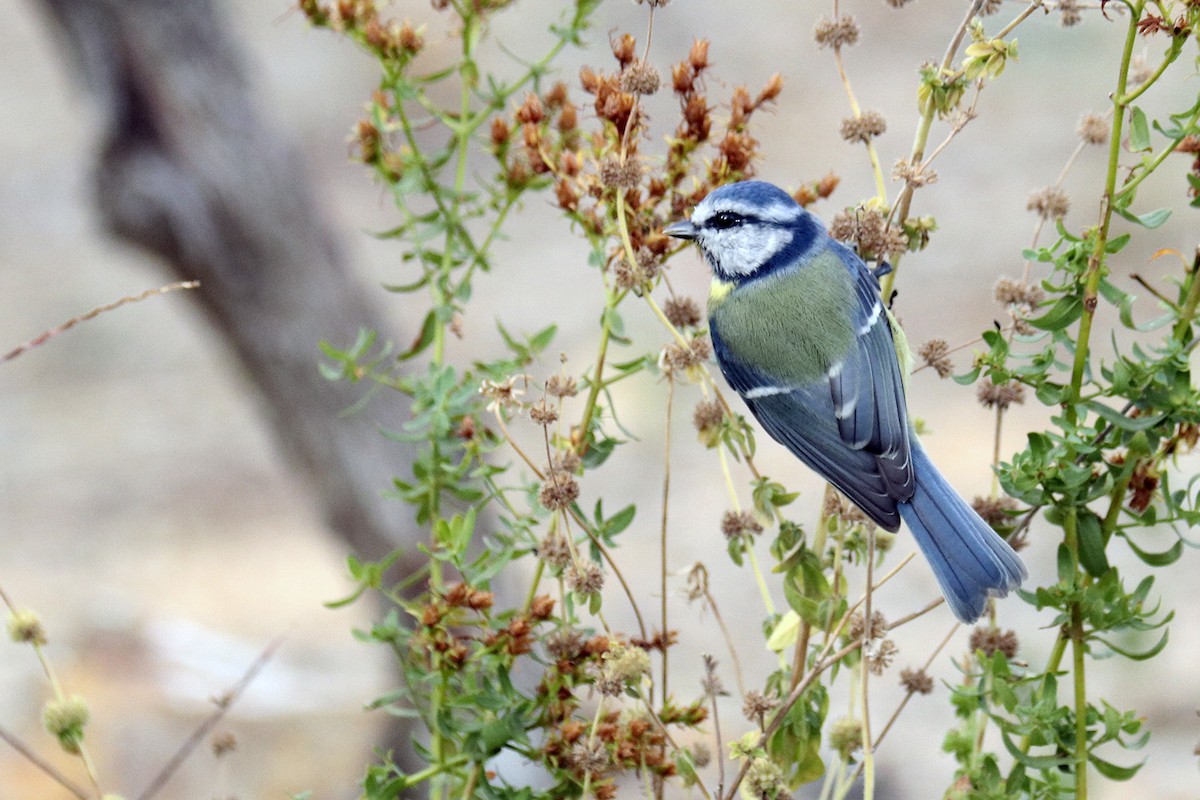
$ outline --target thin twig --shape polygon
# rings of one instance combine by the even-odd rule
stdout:
[[[81,800],[90,800],[91,795],[64,775],[56,768],[36,754],[11,732],[0,726],[0,738],[36,767],[69,792]]]
[[[9,361],[83,322],[123,306],[141,301],[150,297],[164,294],[178,290],[193,289],[199,287],[199,281],[186,281],[174,283],[155,289],[148,290],[136,295],[126,296],[114,302],[94,308],[61,324],[14,348],[0,358],[0,364]]]
[[[668,655],[670,640],[668,622],[667,557],[671,453],[671,431],[674,384],[673,376],[667,375],[668,388],[664,437],[664,469],[662,491],[662,502],[660,544],[660,583],[661,605],[662,657],[662,694],[664,705],[668,697]]]
[[[234,687],[221,696],[214,698],[217,708],[201,723],[168,761],[143,792],[137,796],[137,800],[149,800],[162,789],[182,764],[200,744],[211,730],[226,714],[244,691],[257,676],[284,641],[285,635],[280,635],[268,644]]]

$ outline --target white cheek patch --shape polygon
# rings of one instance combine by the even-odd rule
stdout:
[[[741,226],[711,233],[706,236],[705,248],[722,271],[728,274],[750,275],[769,261],[792,241],[792,232],[784,228],[761,226]]]

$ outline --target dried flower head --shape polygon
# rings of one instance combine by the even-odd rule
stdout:
[[[543,483],[539,492],[539,501],[547,510],[554,511],[567,509],[579,496],[580,488],[577,480],[570,474],[560,472],[551,475]]]
[[[1008,305],[1021,305],[1033,308],[1038,307],[1044,298],[1044,291],[1038,286],[1004,277],[1001,277],[997,282],[994,289],[994,295],[998,302]]]
[[[590,742],[586,739],[581,739],[574,744],[567,757],[569,765],[581,774],[602,775],[609,768],[612,762],[605,743],[597,739]]]
[[[862,724],[860,720],[852,718],[841,718],[830,727],[829,734],[829,746],[840,755],[843,760],[849,760],[854,753],[861,747],[862,735]]]
[[[908,692],[925,695],[931,693],[934,687],[934,683],[932,677],[922,668],[916,668],[906,667],[901,670],[900,677],[901,684]]]
[[[820,47],[836,49],[851,46],[857,43],[860,31],[857,23],[854,17],[849,15],[841,15],[835,18],[822,17],[815,25],[813,31],[814,38]]]
[[[999,12],[1001,8],[1003,0],[984,0],[979,12],[980,16],[990,16]]]
[[[1077,129],[1077,133],[1084,142],[1094,145],[1103,145],[1108,141],[1110,125],[1104,116],[1092,113],[1086,113],[1081,117]]]
[[[677,327],[697,327],[704,318],[698,304],[693,298],[686,296],[674,296],[667,299],[663,305],[663,311],[668,320]]]
[[[905,251],[908,245],[907,237],[897,228],[890,228],[883,213],[879,209],[868,207],[857,207],[853,209],[845,209],[836,213],[831,221],[829,232],[833,238],[854,244],[862,258],[868,259]]]
[[[559,474],[574,475],[578,474],[583,461],[578,454],[571,450],[553,453],[549,467],[550,474]]]
[[[8,617],[7,626],[9,636],[12,641],[20,643],[27,643],[40,646],[46,644],[48,640],[46,633],[39,616],[36,612],[28,609],[19,609],[11,612]]]
[[[567,584],[571,591],[581,594],[596,594],[602,589],[604,581],[604,574],[599,565],[593,561],[584,559],[572,563],[564,573]]]
[[[1082,18],[1080,7],[1077,0],[1059,0],[1058,5],[1060,13],[1060,25],[1063,27],[1071,27],[1079,23]]]
[[[1027,210],[1034,211],[1046,220],[1054,220],[1065,216],[1069,209],[1070,203],[1068,195],[1058,187],[1047,187],[1031,194],[1027,202]]]
[[[918,350],[918,354],[926,366],[933,368],[939,377],[944,379],[952,373],[953,365],[949,357],[950,349],[947,342],[942,339],[933,339],[923,344]]]
[[[545,426],[551,425],[558,420],[558,410],[544,399],[530,407],[530,417],[536,423]]]
[[[693,424],[697,431],[700,441],[708,447],[714,447],[720,439],[721,426],[724,420],[724,409],[719,401],[715,400],[702,400],[697,403],[693,415]]]
[[[691,339],[686,348],[675,341],[665,347],[660,357],[659,364],[661,369],[665,372],[687,371],[697,368],[706,362],[712,355],[711,345],[706,337],[699,336]]]
[[[735,538],[753,536],[762,533],[763,527],[755,518],[752,512],[746,511],[736,511],[728,510],[723,516],[721,526],[722,532],[726,538],[731,540]]]
[[[578,393],[578,389],[576,380],[573,376],[553,375],[546,381],[545,388],[546,392],[551,395],[558,398],[573,397]]]
[[[599,169],[600,182],[606,187],[627,190],[637,188],[642,173],[641,166],[636,157],[628,156],[623,161],[615,155],[610,155],[601,162]]]
[[[492,413],[499,413],[503,410],[519,410],[523,407],[519,398],[526,390],[517,387],[517,381],[524,380],[527,384],[528,376],[524,375],[514,375],[499,383],[486,378],[480,386],[479,393],[489,398],[490,402],[487,406],[487,410]]]
[[[750,690],[746,695],[743,702],[742,711],[747,720],[761,725],[766,715],[779,706],[780,702],[776,696],[767,696],[755,690]]]
[[[899,649],[891,639],[885,639],[876,645],[868,647],[864,652],[869,670],[875,675],[882,675],[885,669],[890,667]]]
[[[632,63],[620,73],[620,87],[622,91],[634,94],[645,95],[652,95],[657,92],[661,84],[661,78],[656,68],[651,63],[639,60]]]
[[[1008,660],[1015,658],[1018,648],[1018,640],[1015,631],[989,627],[977,627],[972,630],[969,640],[969,647],[972,652],[981,651],[986,659],[998,652],[1002,653]]]
[[[919,188],[936,182],[938,178],[937,172],[919,163],[915,165],[910,159],[905,158],[897,161],[893,167],[892,174],[894,179],[903,181],[915,188]]]
[[[871,617],[871,624],[869,632],[865,623],[863,612],[856,612],[850,617],[848,628],[848,635],[851,641],[859,640],[870,641],[882,638],[887,633],[888,625],[885,615],[878,611],[873,611]]]
[[[558,569],[563,569],[571,563],[572,557],[570,547],[565,538],[556,532],[548,534],[539,541],[535,549],[536,556],[552,567]]]
[[[991,528],[998,528],[1008,525],[1012,520],[1014,511],[1018,508],[1017,502],[1012,498],[1005,496],[993,498],[987,498],[976,496],[971,503],[972,508]]]
[[[1014,404],[1023,404],[1025,394],[1023,385],[1014,381],[1010,381],[998,385],[992,382],[991,379],[985,378],[977,384],[977,400],[986,408],[995,408],[1004,411]]]
[[[856,506],[834,489],[825,494],[822,512],[823,516],[837,518],[849,525],[867,524],[869,521],[865,514]],[[880,540],[877,539],[877,547]]]
[[[548,654],[554,659],[559,660],[575,661],[581,656],[583,648],[583,636],[578,630],[567,628],[560,628],[547,636],[543,639]]]
[[[852,143],[857,142],[865,143],[885,132],[887,128],[886,119],[877,111],[866,111],[855,117],[850,117],[842,120],[839,133],[844,140]]]

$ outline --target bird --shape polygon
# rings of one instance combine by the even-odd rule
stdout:
[[[688,218],[665,226],[662,233],[697,244],[713,274],[708,306],[708,331],[721,373],[768,434],[837,489],[885,531],[897,532],[903,519],[930,566],[952,613],[963,623],[972,623],[984,613],[989,597],[1004,597],[1028,576],[1021,558],[955,491],[921,446],[907,414],[906,388],[908,355],[902,332],[881,298],[879,281],[855,250],[831,238],[822,222],[775,184],[750,180],[723,185],[706,194]]]

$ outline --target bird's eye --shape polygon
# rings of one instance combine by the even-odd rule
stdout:
[[[732,212],[721,212],[714,215],[710,221],[710,225],[714,228],[721,230],[732,228],[740,225],[744,221],[743,217]]]

